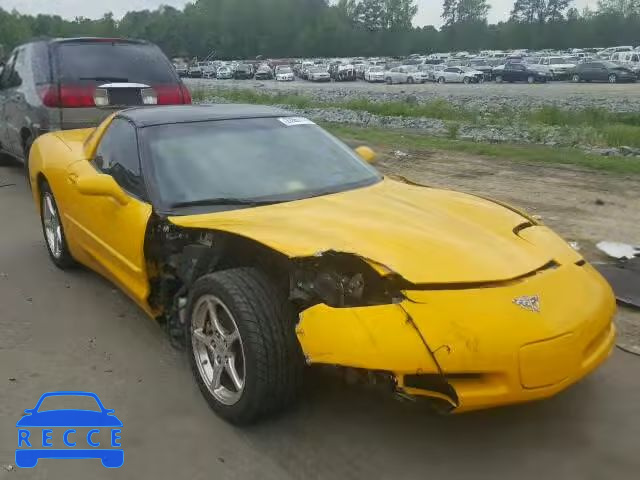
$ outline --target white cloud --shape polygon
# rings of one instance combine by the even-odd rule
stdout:
[[[181,9],[190,0],[111,0],[107,2],[103,2],[84,0],[0,0],[0,6],[6,10],[17,9],[20,13],[36,14],[40,13],[55,14],[71,19],[77,16],[82,16],[90,18],[98,18],[108,11],[112,11],[116,18],[120,18],[128,11],[133,10],[154,9],[161,5],[170,5]],[[441,25],[442,0],[417,0],[419,8],[418,14],[415,20],[415,25],[428,25],[432,24],[437,26]],[[492,8],[489,14],[489,21],[493,23],[507,19],[512,8],[514,0],[488,0]],[[575,0],[575,6],[580,9],[588,5],[594,9],[598,0]]]

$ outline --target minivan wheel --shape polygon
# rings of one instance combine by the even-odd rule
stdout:
[[[617,83],[617,76],[614,74],[610,74],[608,78],[609,83]]]
[[[536,83],[535,82],[535,77],[533,75],[529,75],[527,78],[527,82],[530,84]]]
[[[31,188],[31,184],[29,170],[29,157],[31,148],[34,141],[30,135],[24,142],[23,154],[24,156],[24,171],[28,186]]]
[[[575,83],[579,83],[581,80],[579,75],[578,74],[574,74],[572,77],[572,81]]]
[[[503,81],[503,77],[501,75],[497,75],[495,78],[495,82],[498,83],[502,83]]]
[[[468,77],[464,77],[463,82],[465,84],[469,84],[470,82],[470,78]]]
[[[248,267],[241,267],[217,272],[203,276],[194,283],[191,289],[187,306],[186,331],[191,343],[189,358],[194,376],[201,391],[210,406],[219,416],[234,424],[247,424],[283,409],[294,401],[301,383],[304,358],[295,334],[295,312],[287,297],[274,286],[274,281],[259,269]]]

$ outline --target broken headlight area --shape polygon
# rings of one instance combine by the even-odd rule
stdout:
[[[290,276],[290,299],[306,308],[317,303],[323,303],[332,307],[350,307],[400,303],[404,298],[401,291],[406,286],[403,280],[393,275],[383,277],[364,259],[356,255],[337,252],[325,252],[315,257],[299,259],[295,259]]]

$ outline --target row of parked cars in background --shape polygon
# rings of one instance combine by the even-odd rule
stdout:
[[[542,83],[554,80],[568,80],[576,82],[602,81],[612,83],[637,81],[640,77],[640,47],[622,46],[605,49],[575,49],[564,51],[486,51],[473,54],[466,52],[409,56],[405,58],[356,58],[322,59],[241,60],[228,62],[216,61],[194,62],[189,66],[185,64],[175,65],[179,75],[198,78],[245,79],[292,81],[296,78],[312,82],[351,81],[359,80],[392,84],[407,84],[431,82],[442,83],[481,83],[486,81]]]

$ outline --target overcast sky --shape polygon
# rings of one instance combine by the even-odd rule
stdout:
[[[0,6],[6,10],[16,9],[22,13],[36,14],[40,13],[57,14],[71,19],[77,16],[82,16],[90,18],[98,18],[108,11],[112,11],[116,18],[120,18],[128,11],[133,10],[154,9],[161,5],[171,5],[180,8],[186,4],[188,0],[112,0],[102,1],[80,0],[0,0]],[[441,25],[441,12],[442,0],[417,0],[419,10],[415,20],[415,25],[425,25],[432,24],[437,26]],[[508,18],[514,0],[488,0],[492,8],[489,14],[489,21],[493,23]],[[598,0],[575,0],[575,6],[581,9],[588,5],[594,9]]]

